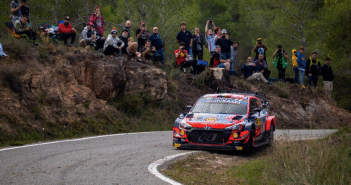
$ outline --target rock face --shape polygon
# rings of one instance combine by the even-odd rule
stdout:
[[[125,92],[129,94],[140,92],[140,91],[147,92],[151,100],[158,100],[163,99],[167,92],[167,88],[166,73],[160,69],[149,66],[138,62],[129,61],[125,63],[125,69],[127,80]]]
[[[23,122],[22,118],[26,118],[30,117],[35,122],[39,122],[43,120],[47,122],[68,122],[77,121],[87,117],[92,118],[99,112],[108,112],[115,114],[117,110],[105,102],[117,96],[124,94],[132,94],[141,91],[148,93],[151,100],[158,100],[163,98],[167,92],[167,84],[165,72],[152,66],[129,60],[123,57],[115,59],[109,60],[104,56],[95,52],[80,50],[72,50],[68,51],[55,51],[57,53],[44,62],[39,60],[32,59],[27,61],[23,61],[17,65],[2,65],[1,69],[0,84],[1,89],[0,94],[0,114],[8,120],[2,120],[0,115],[0,123],[15,119],[18,122]]]

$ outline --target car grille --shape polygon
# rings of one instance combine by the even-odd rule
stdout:
[[[187,133],[187,138],[190,142],[194,143],[211,144],[223,144],[227,142],[229,138],[230,137],[226,137],[223,131],[205,130],[194,130],[189,133]]]

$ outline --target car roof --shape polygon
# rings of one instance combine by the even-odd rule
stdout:
[[[242,99],[250,97],[254,97],[256,96],[251,96],[246,94],[242,94],[238,93],[239,94],[233,93],[221,93],[217,94],[207,94],[202,97],[209,98],[227,98]]]

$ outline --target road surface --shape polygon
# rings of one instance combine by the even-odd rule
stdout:
[[[150,184],[154,185],[167,183],[156,177],[148,171],[148,166],[155,161],[171,155],[188,152],[190,150],[177,150],[172,145],[172,131],[161,131],[159,132],[152,132],[120,134],[94,137],[34,144],[17,147],[0,149],[0,184],[33,184],[37,185],[58,184],[111,184],[115,185],[120,184],[131,184],[135,185],[144,184]],[[337,130],[276,130],[275,134],[275,138],[307,139],[312,139],[317,137],[321,137],[336,131]]]

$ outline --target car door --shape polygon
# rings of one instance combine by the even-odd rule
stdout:
[[[262,120],[263,114],[262,116],[262,111],[258,112],[257,112],[254,110],[260,108],[260,103],[256,98],[252,98],[250,101],[250,116],[254,122],[256,130],[256,135],[258,131],[259,132],[259,136],[255,139],[261,139],[263,132],[264,134],[265,129],[264,124],[264,120]]]

